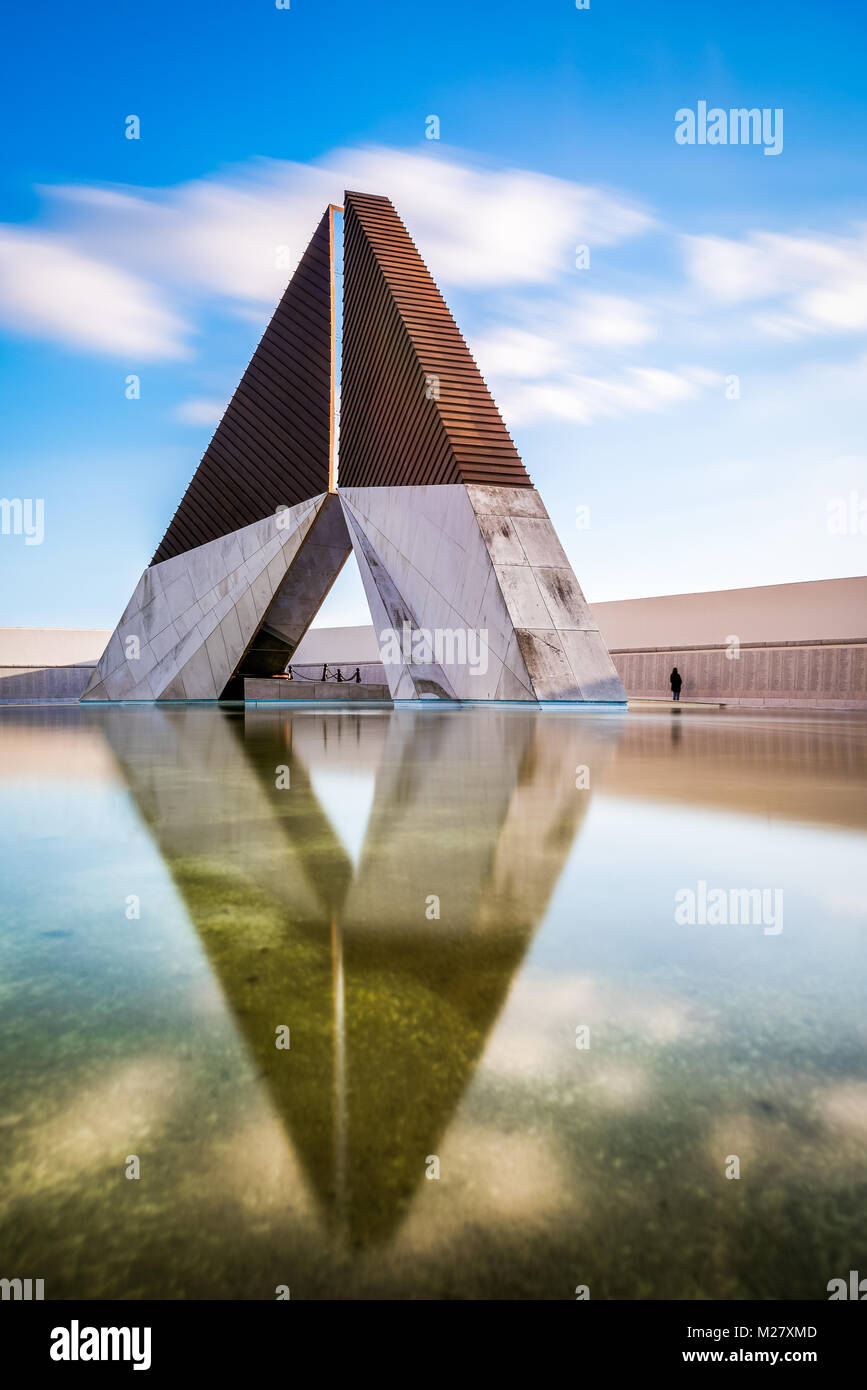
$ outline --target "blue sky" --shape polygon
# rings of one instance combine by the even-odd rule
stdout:
[[[350,186],[391,195],[442,289],[493,391],[591,600],[864,573],[865,536],[828,528],[836,499],[867,499],[867,166],[863,85],[867,20],[856,4],[645,4],[597,0],[579,12],[572,1],[419,5],[294,0],[285,12],[267,1],[16,7],[6,18],[0,225],[0,495],[45,500],[44,543],[0,534],[0,625],[112,627],[157,543],[288,277],[274,265],[277,244],[300,254],[324,204]],[[708,106],[783,109],[783,152],[767,157],[760,145],[680,146],[674,140],[676,110]],[[361,588],[350,574],[334,591],[323,621],[366,621]],[[125,399],[127,375],[140,376],[141,399]],[[129,114],[141,118],[141,139],[124,138]],[[428,115],[440,117],[440,140],[424,138]],[[576,268],[576,246],[589,247],[589,266]],[[589,507],[589,526],[577,529],[576,508]]]

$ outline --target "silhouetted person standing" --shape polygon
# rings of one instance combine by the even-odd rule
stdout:
[[[682,685],[682,678],[676,666],[674,666],[670,674],[670,684],[672,691],[672,697],[674,701],[679,701]]]

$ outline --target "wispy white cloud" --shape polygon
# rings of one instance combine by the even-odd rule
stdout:
[[[628,349],[645,344],[657,336],[652,311],[638,302],[617,296],[586,291],[579,293],[574,290],[555,299],[522,300],[508,306],[508,319],[501,315],[481,334],[473,337],[473,349],[492,375],[533,379],[561,371],[579,356],[593,349]]]
[[[593,271],[576,269],[576,246],[613,247],[659,229],[653,213],[621,193],[519,169],[493,169],[454,149],[410,151],[373,147],[337,150],[313,165],[263,159],[166,189],[59,187],[44,190],[50,216],[36,228],[0,228],[0,320],[12,329],[85,350],[133,360],[188,357],[196,319],[216,307],[263,327],[327,202],[339,202],[346,187],[390,194],[440,285],[462,296],[461,315],[473,351],[510,425],[559,420],[576,424],[675,407],[720,384],[717,366],[761,333],[788,339],[867,328],[867,227],[842,237],[790,236],[754,231],[742,238],[683,236],[686,276],[678,285],[660,268],[631,273],[628,294],[603,291],[613,283],[594,254]],[[199,426],[217,424],[225,403],[212,397],[214,377],[202,391],[176,408],[176,419]]]
[[[373,146],[369,149],[336,151],[317,165],[263,159],[221,174],[157,191],[65,186],[42,191],[64,205],[72,233],[109,259],[121,244],[125,260],[168,280],[237,298],[270,303],[287,277],[285,266],[298,260],[327,202],[341,202],[345,187],[389,194],[420,244],[435,275],[447,284],[471,288],[547,283],[572,265],[575,244],[611,245],[645,232],[654,224],[651,215],[621,195],[524,170],[489,170],[454,152],[431,156]]]
[[[576,245],[607,246],[647,233],[655,224],[652,214],[621,194],[525,170],[490,171],[468,162],[465,156],[439,151],[436,157],[380,148],[334,155],[334,166],[345,169],[366,191],[386,191],[398,207],[411,233],[423,244],[425,256],[436,276],[449,285],[476,288],[549,283],[573,268]]]
[[[346,187],[389,193],[442,285],[477,291],[550,285],[573,265],[576,244],[614,245],[653,227],[651,214],[620,194],[529,171],[490,169],[455,151],[417,152],[376,147],[336,151],[315,165],[261,159],[219,174],[161,190],[72,186],[42,188],[51,212],[50,224],[36,230],[0,229],[7,245],[10,271],[0,282],[0,312],[9,326],[108,355],[180,356],[187,326],[164,304],[168,295],[182,301],[188,314],[197,300],[205,306],[217,299],[242,317],[258,316],[278,298],[327,202],[340,202]]]
[[[848,237],[795,236],[757,231],[740,240],[711,236],[687,236],[682,239],[689,282],[712,303],[725,306],[752,304],[765,306],[751,318],[754,326],[764,333],[793,341],[812,334],[845,333],[867,329],[867,226],[861,225]]]
[[[175,359],[190,356],[186,340],[191,328],[168,307],[161,292],[149,282],[89,255],[58,237],[47,234],[32,234],[0,227],[0,323],[26,335],[60,341],[74,348],[139,359]]]
[[[696,365],[669,368],[634,364],[634,353],[659,336],[656,312],[651,306],[632,299],[573,287],[556,298],[525,298],[509,303],[480,336],[470,338],[474,353],[510,425],[519,425],[558,420],[581,425],[634,413],[665,410],[693,398],[722,379],[719,374]]]
[[[631,367],[607,376],[593,376],[575,373],[567,374],[555,381],[540,382],[502,383],[496,394],[509,423],[524,424],[558,420],[587,425],[601,418],[614,418],[634,413],[659,412],[697,397],[705,390],[720,383],[721,375],[697,366],[686,366],[673,370],[644,367]]]
[[[668,384],[668,404],[679,399],[672,374],[662,371],[655,383],[650,369],[634,367],[625,372],[618,360],[619,379],[607,380],[598,370],[600,358],[616,359],[653,339],[657,331],[650,308],[627,298],[574,288],[556,298],[522,298],[502,308],[479,335],[470,335],[470,347],[510,426],[548,419],[588,424],[601,415],[621,414],[636,410],[660,408]],[[588,365],[598,369],[590,376]]]
[[[196,426],[208,426],[216,428],[226,408],[227,401],[210,398],[194,397],[180,403],[173,414],[180,422]]]

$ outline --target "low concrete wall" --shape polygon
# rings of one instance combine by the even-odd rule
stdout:
[[[358,626],[338,627],[311,627],[305,634],[295,650],[293,664],[316,666],[339,661],[342,666],[352,666],[379,663],[380,651],[376,633],[372,623]]]
[[[591,608],[610,651],[641,651],[696,647],[722,647],[734,635],[742,645],[867,640],[867,578],[847,578],[673,595],[594,603]]]
[[[244,682],[244,700],[250,702],[282,700],[287,701],[311,700],[322,701],[336,701],[356,703],[371,702],[392,704],[388,684],[361,684],[353,682],[315,681],[303,681],[247,677]]]
[[[0,667],[0,702],[29,703],[38,703],[48,700],[79,700],[94,670],[93,664],[79,666],[19,667]]]
[[[0,668],[31,668],[80,666],[95,666],[106,647],[111,634],[111,630],[43,628],[0,627]]]
[[[740,645],[735,657],[732,646],[688,646],[612,652],[613,660],[629,697],[671,697],[669,673],[676,664],[683,680],[681,700],[720,703],[756,708],[867,709],[867,642],[830,642],[757,643]]]
[[[110,631],[98,629],[0,628],[0,702],[24,703],[79,699],[110,636]]]
[[[751,707],[866,709],[865,652],[867,645],[867,578],[859,577],[595,603],[591,607],[629,697],[670,699],[669,672],[676,663],[684,679],[682,699]],[[376,640],[372,626],[355,628],[310,630],[299,648],[299,656],[348,665],[349,652],[373,653]],[[729,658],[733,636],[740,643],[738,659]]]
[[[670,698],[669,672],[676,663],[684,679],[682,699],[758,707],[867,709],[867,578],[853,578],[598,603],[591,607],[629,697]],[[0,703],[78,698],[111,633],[106,630],[0,629]],[[349,676],[359,666],[363,684],[369,687],[387,684],[373,627],[369,624],[352,628],[311,628],[299,644],[293,669],[316,684],[325,663]],[[326,682],[327,695],[305,698],[352,699],[348,685]],[[738,659],[729,659],[732,636],[740,642]]]

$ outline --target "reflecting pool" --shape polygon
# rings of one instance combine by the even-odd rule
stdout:
[[[44,1278],[46,1298],[273,1298],[281,1285],[295,1298],[568,1298],[583,1284],[594,1298],[826,1298],[828,1280],[867,1267],[867,886],[865,882],[867,723],[860,715],[656,710],[588,714],[507,709],[336,710],[173,706],[10,708],[0,714],[2,929],[0,933],[0,1276]]]

